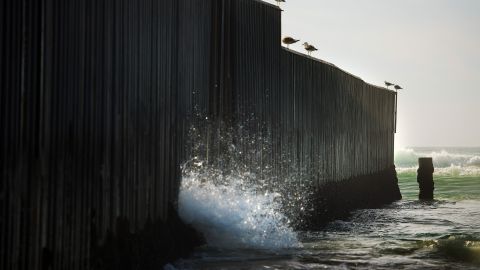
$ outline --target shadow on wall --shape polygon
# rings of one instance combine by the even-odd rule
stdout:
[[[128,219],[119,217],[116,222],[115,234],[107,231],[106,238],[101,242],[93,223],[91,229],[91,251],[93,255],[89,263],[89,269],[106,269],[111,270],[134,269],[140,269],[144,270],[153,269],[158,269],[163,265],[176,260],[180,257],[186,257],[190,255],[193,247],[201,245],[205,243],[203,237],[190,226],[184,224],[177,214],[171,204],[167,222],[160,219],[153,221],[148,219],[143,229],[133,233]],[[54,256],[52,251],[47,248],[43,248],[42,253],[42,270],[54,269]]]

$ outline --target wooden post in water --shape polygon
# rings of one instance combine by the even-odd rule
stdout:
[[[424,200],[433,200],[433,192],[434,188],[433,175],[434,170],[432,158],[428,157],[426,158],[419,158],[419,167],[417,171],[417,181],[419,185],[420,192],[419,193],[419,199]]]

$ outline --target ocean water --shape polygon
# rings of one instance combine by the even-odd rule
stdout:
[[[375,209],[356,210],[346,219],[333,221],[320,231],[294,231],[281,206],[281,194],[274,192],[266,192],[251,185],[251,175],[244,171],[234,171],[226,175],[204,170],[200,172],[193,170],[185,172],[180,195],[179,208],[181,217],[204,233],[207,244],[197,249],[190,258],[177,261],[166,268],[187,269],[480,269],[480,148],[409,148],[396,151],[395,159],[403,200]],[[418,186],[416,182],[417,159],[422,156],[434,157],[435,200],[430,202],[418,201]]]

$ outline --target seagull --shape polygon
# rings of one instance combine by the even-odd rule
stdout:
[[[289,45],[293,44],[299,41],[298,39],[295,39],[289,36],[288,36],[284,38],[283,38],[282,42],[287,45],[287,48],[289,48]]]
[[[393,87],[397,90],[401,90],[404,88],[400,87],[402,86],[396,85]]]
[[[283,2],[287,2],[284,0],[274,0],[276,1],[278,6],[280,6],[280,3]]]
[[[384,82],[387,87],[388,88],[393,85],[395,84],[388,82],[386,81]]]
[[[305,49],[308,53],[308,55],[312,55],[310,54],[314,51],[316,51],[319,49],[317,49],[312,45],[311,45],[306,42],[304,43],[303,44],[303,45]]]

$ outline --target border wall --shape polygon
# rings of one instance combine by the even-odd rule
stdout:
[[[295,158],[299,164],[305,164],[306,167],[315,168],[318,173],[316,177],[320,185],[326,181],[339,181],[362,175],[366,175],[378,172],[390,167],[394,164],[394,127],[393,122],[395,93],[366,83],[360,79],[328,63],[296,53],[287,49],[283,49],[282,54],[280,102],[282,115],[280,121],[282,129],[279,133],[283,136],[281,145],[289,145],[287,151],[297,154]]]
[[[356,207],[376,205],[401,198],[396,181],[394,165],[395,101],[396,93],[381,87],[370,85],[359,78],[331,64],[282,47],[280,42],[281,36],[281,11],[278,7],[255,0],[245,0],[201,1],[189,1],[198,11],[201,4],[203,12],[188,12],[190,25],[187,29],[206,37],[209,48],[196,45],[197,40],[180,42],[180,51],[185,51],[188,63],[180,64],[183,73],[197,75],[206,72],[202,77],[195,76],[185,77],[183,87],[178,88],[184,98],[180,99],[182,114],[184,142],[196,113],[200,112],[200,124],[192,124],[204,127],[203,116],[222,122],[233,128],[233,140],[241,153],[255,153],[247,157],[245,163],[252,169],[259,167],[255,174],[268,173],[269,177],[278,181],[287,181],[284,175],[301,174],[299,178],[318,188],[316,209],[325,209],[323,214],[319,213],[310,218],[314,226],[327,218]],[[227,146],[219,144],[221,134],[214,134],[220,125],[208,126],[200,138],[204,140],[206,156],[211,160],[219,155],[223,164],[226,157],[221,155]],[[191,146],[187,144],[182,152],[183,162],[191,158]],[[244,138],[255,139],[255,144],[244,143]],[[182,46],[192,46],[190,50]]]
[[[167,229],[166,218],[174,214],[171,209],[177,198],[179,179],[176,132],[178,5],[176,0],[98,0],[75,1],[71,0],[19,1],[3,1],[0,8],[1,32],[0,112],[1,172],[0,205],[0,269],[46,269],[133,268],[139,264],[145,267],[141,252],[148,248],[158,251],[158,257],[176,258],[183,250],[181,236],[170,240],[160,235],[142,238],[142,233],[150,229],[149,235],[161,229],[164,236],[183,234]],[[124,256],[135,257],[129,261],[108,258]],[[148,224],[156,224],[157,229],[148,228]]]
[[[398,198],[393,167],[394,111],[395,92],[370,85],[330,64],[297,53],[281,47],[281,10],[274,6],[255,0],[66,0],[20,1],[8,0],[0,3],[0,176],[0,269],[124,269],[161,264],[187,252],[198,240],[194,232],[180,222],[174,211],[180,183],[180,165],[189,158],[192,146],[188,141],[188,131],[196,117],[196,113],[235,128],[238,138],[255,134],[268,139],[270,151],[264,152],[261,144],[238,145],[260,153],[251,163],[268,163],[278,177],[291,168],[304,168],[318,188],[318,200],[334,212],[372,203],[391,201]],[[324,200],[336,192],[343,194],[336,199]],[[207,143],[215,145],[216,137],[207,136]],[[212,146],[210,156],[222,150]],[[285,159],[294,165],[284,168]]]

